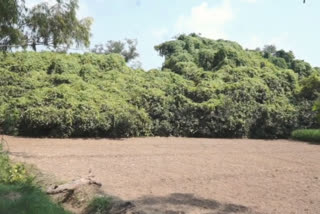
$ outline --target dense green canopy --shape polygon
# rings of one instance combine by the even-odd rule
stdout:
[[[320,91],[320,71],[303,61],[295,59],[293,53],[281,50],[271,53],[264,51],[256,51],[244,50],[238,43],[221,40],[212,40],[193,35],[181,35],[175,40],[166,42],[156,47],[165,60],[162,70],[134,70],[126,66],[125,60],[119,55],[75,54],[20,52],[0,56],[0,126],[4,133],[31,136],[76,137],[118,137],[155,135],[160,136],[227,137],[270,138],[287,138],[293,129],[314,127],[318,126],[313,106],[318,96],[316,90]]]

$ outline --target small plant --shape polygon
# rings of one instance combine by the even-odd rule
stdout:
[[[88,214],[109,214],[112,206],[111,205],[111,201],[112,199],[108,197],[95,197],[89,204],[85,213]]]
[[[302,130],[297,130],[292,132],[292,139],[304,141],[320,144],[320,129],[300,129]]]
[[[15,164],[11,163],[9,159],[9,157],[7,153],[3,148],[6,142],[3,138],[2,138],[0,142],[0,183],[9,184],[25,183],[32,179],[29,175],[28,175],[24,165],[19,163]]]

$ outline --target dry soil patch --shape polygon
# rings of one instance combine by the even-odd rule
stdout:
[[[90,168],[95,175],[97,180],[103,184],[104,191],[120,198],[133,201],[148,212],[159,213],[205,213],[259,213],[300,214],[304,213],[315,214],[320,214],[320,146],[284,140],[269,141],[261,140],[251,140],[172,138],[136,138],[116,140],[104,139],[42,139],[20,138],[5,136],[9,143],[11,155],[14,159],[36,165],[41,171],[54,175],[60,179],[67,181],[87,175]]]

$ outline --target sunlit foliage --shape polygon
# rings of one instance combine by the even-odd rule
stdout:
[[[72,137],[101,137],[158,136],[228,137],[271,138],[288,138],[292,130],[299,128],[313,128],[318,126],[316,113],[313,109],[318,96],[310,86],[319,87],[318,80],[319,70],[300,60],[296,60],[293,53],[280,50],[268,55],[263,51],[244,50],[238,43],[221,40],[212,40],[193,35],[180,35],[176,40],[163,43],[156,48],[165,59],[162,70],[151,70],[147,72],[140,69],[133,70],[127,66],[124,58],[116,54],[67,54],[44,52],[40,53],[24,52],[0,55],[0,126],[4,133],[31,136]]]

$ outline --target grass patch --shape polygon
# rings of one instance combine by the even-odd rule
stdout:
[[[96,197],[91,201],[86,209],[85,213],[88,214],[109,214],[112,207],[111,200],[112,202],[112,199],[108,197]]]
[[[0,184],[0,213],[13,214],[26,214],[30,213],[35,214],[70,214],[66,211],[58,205],[53,203],[47,195],[38,187],[34,186],[30,184]]]
[[[299,130],[293,131],[291,135],[292,139],[303,141],[307,141],[308,142],[320,144],[320,129],[303,129]]]

